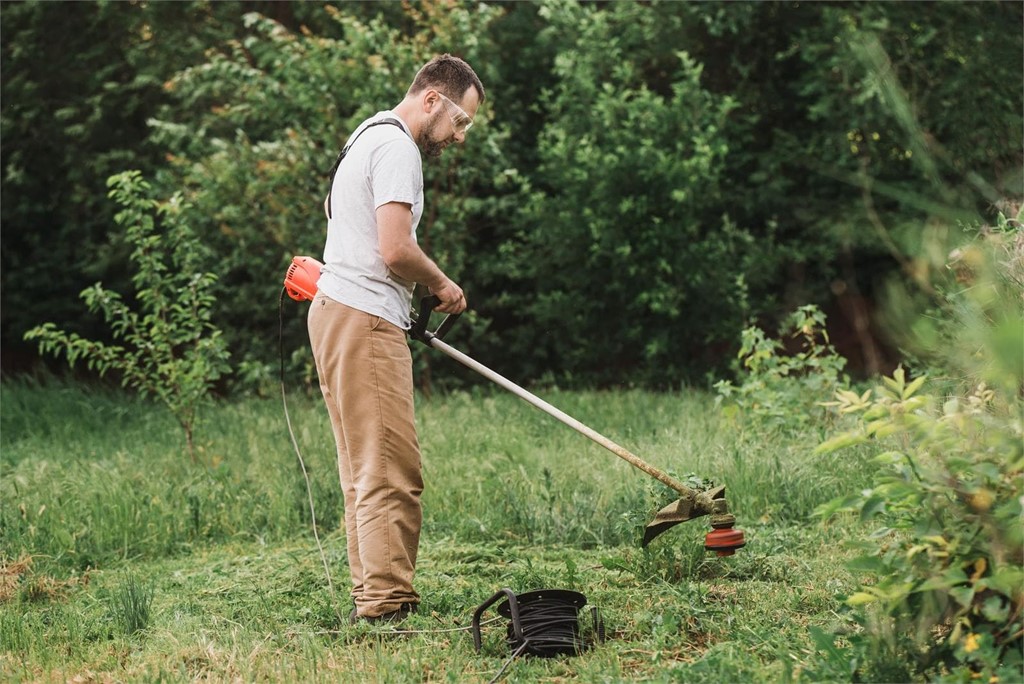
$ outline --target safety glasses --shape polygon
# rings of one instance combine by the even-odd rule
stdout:
[[[473,125],[473,120],[461,107],[447,97],[442,93],[438,91],[438,95],[442,98],[446,105],[446,110],[451,120],[454,129],[456,133],[466,134]],[[456,113],[453,115],[451,108],[455,109]]]

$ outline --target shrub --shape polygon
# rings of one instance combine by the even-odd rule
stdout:
[[[853,566],[872,575],[872,580],[845,600],[854,610],[854,620],[865,631],[857,647],[876,653],[883,644],[894,660],[907,660],[910,674],[940,674],[965,669],[1004,679],[1021,668],[1022,602],[1024,543],[1021,526],[1021,478],[1024,474],[1024,445],[1018,406],[999,406],[995,392],[981,384],[968,397],[945,400],[922,392],[925,376],[908,383],[901,368],[879,388],[861,395],[842,390],[832,404],[842,413],[858,416],[858,426],[820,445],[818,453],[828,453],[872,439],[884,446],[872,461],[880,466],[873,487],[821,507],[818,513],[825,518],[841,511],[853,512],[866,520],[879,519],[882,524],[864,541],[864,553]]]
[[[531,196],[521,212],[524,229],[510,256],[520,293],[520,314],[531,322],[526,354],[536,359],[538,368],[556,369],[558,383],[604,384],[629,381],[653,387],[672,387],[701,377],[720,345],[734,339],[748,313],[746,273],[761,272],[751,260],[756,253],[750,234],[721,209],[723,164],[729,148],[721,132],[736,103],[729,97],[712,95],[702,84],[702,66],[687,52],[657,53],[653,46],[672,44],[683,32],[680,15],[631,3],[612,4],[604,10],[568,3],[543,9],[550,28],[541,37],[554,43],[553,83],[539,98],[547,119],[538,135],[538,167]]]
[[[788,317],[780,330],[780,336],[788,335],[799,342],[795,353],[786,354],[783,343],[768,337],[759,327],[751,326],[743,330],[741,346],[737,357],[742,367],[740,374],[742,380],[738,386],[727,380],[718,381],[714,386],[718,393],[716,403],[724,405],[727,413],[734,415],[738,412],[750,419],[776,426],[800,429],[807,426],[816,416],[825,418],[817,399],[849,384],[842,372],[846,362],[832,347],[825,329],[826,317],[815,305],[807,305],[799,308]]]
[[[120,375],[123,386],[130,386],[144,396],[156,396],[171,412],[184,430],[188,452],[195,462],[193,432],[199,405],[208,395],[214,383],[227,369],[228,353],[219,329],[210,321],[213,297],[209,292],[217,276],[202,271],[201,264],[208,255],[186,222],[187,208],[176,195],[163,204],[147,196],[150,187],[135,170],[113,176],[108,180],[109,194],[123,208],[114,219],[126,229],[125,238],[134,248],[131,259],[137,269],[132,281],[136,289],[135,297],[143,312],[134,312],[118,293],[107,290],[99,282],[80,293],[92,313],[101,312],[115,340],[125,340],[127,347],[85,339],[76,333],[63,331],[50,321],[25,333],[26,340],[37,340],[41,353],[65,354],[72,367],[79,358],[102,375],[112,370]],[[163,219],[159,226],[153,214]]]

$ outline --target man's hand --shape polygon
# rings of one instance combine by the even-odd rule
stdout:
[[[446,279],[447,282],[438,288],[429,288],[431,293],[439,298],[441,302],[434,310],[442,313],[453,314],[461,314],[467,307],[467,302],[463,290],[453,281]]]

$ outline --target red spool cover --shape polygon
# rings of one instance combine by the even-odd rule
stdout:
[[[717,529],[707,534],[705,538],[705,549],[712,551],[716,551],[719,556],[724,556],[733,555],[736,549],[741,548],[745,545],[744,533],[740,530],[730,529]]]

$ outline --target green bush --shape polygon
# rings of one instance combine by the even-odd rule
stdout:
[[[1024,472],[1024,440],[1018,403],[1000,405],[995,393],[981,384],[968,397],[943,400],[922,392],[925,376],[908,383],[901,369],[882,386],[859,396],[851,391],[840,392],[834,405],[842,413],[857,416],[859,426],[820,445],[818,453],[828,453],[871,439],[879,442],[879,452],[872,460],[879,468],[873,487],[823,506],[818,513],[826,518],[841,511],[852,512],[867,520],[878,520],[883,524],[864,540],[864,554],[853,567],[870,575],[866,585],[845,600],[862,632],[853,639],[855,646],[876,661],[874,667],[907,666],[901,677],[942,675],[961,682],[969,671],[1010,681],[1021,673],[1022,599],[1024,552],[1021,497]]]
[[[848,385],[849,381],[842,372],[846,362],[831,345],[826,328],[826,317],[815,305],[804,305],[789,316],[780,331],[780,336],[788,335],[798,342],[798,347],[793,353],[786,353],[786,345],[767,336],[759,327],[753,326],[744,329],[738,359],[743,367],[738,371],[741,381],[739,386],[728,380],[722,380],[713,385],[719,394],[716,401],[731,416],[742,415],[745,419],[781,428],[802,430],[812,423],[821,422],[827,417],[820,406],[819,398]]]
[[[127,347],[83,338],[76,333],[63,331],[50,321],[27,332],[24,338],[37,341],[41,353],[65,354],[72,367],[80,359],[102,375],[113,370],[125,385],[137,390],[142,396],[155,396],[170,410],[184,431],[189,454],[195,462],[193,432],[200,404],[207,398],[215,382],[228,370],[226,345],[219,329],[211,321],[213,274],[202,270],[209,255],[188,224],[188,208],[177,194],[164,204],[149,196],[150,187],[135,170],[109,178],[110,196],[123,208],[114,219],[125,228],[125,241],[134,248],[131,259],[137,271],[132,279],[140,312],[134,311],[121,296],[97,283],[80,294],[92,313],[101,312],[115,340],[127,342]]]
[[[750,270],[751,238],[723,212],[710,209],[722,205],[721,168],[729,145],[719,132],[735,103],[728,97],[713,96],[701,84],[702,66],[685,51],[658,54],[651,48],[679,34],[680,15],[625,2],[600,11],[573,4],[550,6],[544,12],[550,27],[544,39],[555,41],[554,84],[540,96],[547,118],[538,140],[539,166],[530,202],[524,209],[524,230],[511,257],[520,280],[533,286],[522,288],[521,309],[532,325],[532,354],[562,382],[620,382],[627,377],[640,385],[670,387],[697,376],[700,360],[726,340],[733,340],[747,314],[744,274]]]

